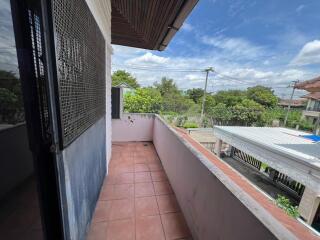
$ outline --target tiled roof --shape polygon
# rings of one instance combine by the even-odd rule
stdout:
[[[304,98],[318,100],[320,100],[320,92],[314,92],[310,93],[302,97]]]
[[[288,99],[284,99],[280,100],[278,105],[283,106],[288,106],[291,100],[291,106],[293,107],[297,107],[301,106],[301,107],[305,105],[306,101],[306,99],[296,99],[292,100]]]
[[[301,89],[311,92],[319,92],[320,90],[320,75],[319,77],[299,83],[298,82],[295,86],[295,88],[300,89]]]

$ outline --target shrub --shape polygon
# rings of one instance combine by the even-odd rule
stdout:
[[[183,128],[198,128],[198,124],[194,122],[187,122],[183,124]]]
[[[185,116],[178,116],[176,120],[176,126],[181,127],[182,127],[187,120],[188,118]]]
[[[299,217],[298,206],[293,206],[288,198],[279,194],[276,200],[276,205],[282,209],[290,216],[295,218]]]

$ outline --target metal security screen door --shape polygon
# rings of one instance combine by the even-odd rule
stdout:
[[[54,36],[56,60],[58,99],[58,105],[60,116],[60,142],[62,149],[68,145],[98,120],[105,115],[105,100],[106,96],[105,81],[105,76],[106,72],[105,65],[105,41],[101,32],[93,16],[84,0],[56,0],[52,2],[52,12]]]

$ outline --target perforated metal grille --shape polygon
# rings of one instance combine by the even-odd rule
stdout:
[[[50,128],[48,106],[48,98],[46,90],[47,88],[47,83],[45,77],[45,72],[43,60],[43,51],[42,47],[43,43],[42,36],[42,27],[41,18],[38,12],[36,7],[31,7],[28,10],[28,16],[30,31],[30,36],[32,47],[32,54],[33,58],[35,83],[36,90],[38,97],[39,110],[41,123],[41,128],[42,140],[46,142],[46,143],[50,141]]]
[[[103,36],[88,7],[85,0],[53,0],[53,17],[55,37],[59,96],[60,114],[63,139],[63,145],[66,146],[76,138],[105,114],[105,52],[105,42]]]

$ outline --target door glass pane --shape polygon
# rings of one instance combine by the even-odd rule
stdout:
[[[32,157],[29,147],[26,124],[24,118],[23,102],[15,42],[11,12],[10,0],[0,0],[0,99],[0,154],[1,158],[0,165],[0,239],[42,239],[42,228],[40,214],[40,210]]]

